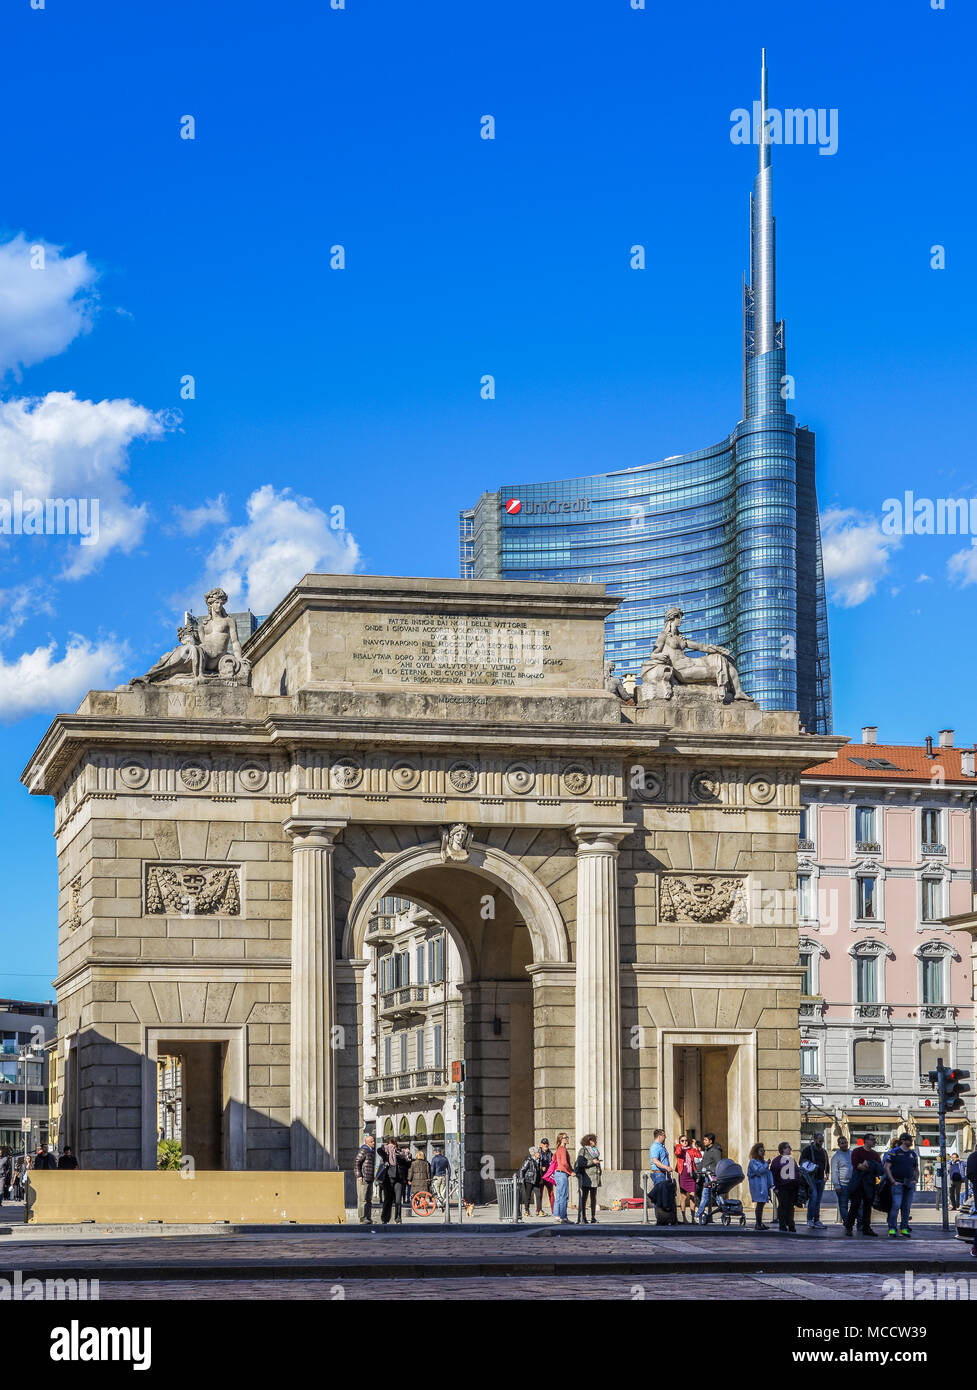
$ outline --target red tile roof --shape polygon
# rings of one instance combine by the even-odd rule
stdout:
[[[961,753],[967,749],[934,747],[932,759],[927,757],[924,745],[888,745],[851,742],[843,747],[833,759],[807,769],[801,776],[807,780],[841,779],[874,781],[885,780],[901,781],[914,780],[929,782],[942,780],[946,783],[961,783],[977,789],[977,777],[965,777],[961,770]],[[881,760],[895,765],[891,767],[864,766],[865,762],[873,759]]]

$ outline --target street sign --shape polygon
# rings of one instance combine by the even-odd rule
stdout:
[[[21,1117],[20,1127],[22,1132],[30,1133],[34,1122],[28,1117]]]
[[[463,1061],[452,1061],[451,1066],[451,1083],[458,1084],[465,1080],[465,1065]]]

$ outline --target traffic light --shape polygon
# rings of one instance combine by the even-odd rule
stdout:
[[[928,1072],[928,1080],[930,1085],[935,1088],[939,1087],[940,1071],[935,1070]]]
[[[971,1088],[963,1082],[970,1077],[970,1072],[963,1069],[954,1069],[945,1069],[943,1073],[943,1087],[942,1098],[945,1111],[953,1111],[964,1107],[963,1094],[968,1093]]]

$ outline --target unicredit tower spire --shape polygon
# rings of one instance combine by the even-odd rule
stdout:
[[[804,727],[813,732],[830,732],[832,719],[827,622],[815,478],[815,436],[793,417],[794,381],[787,371],[784,324],[776,318],[772,148],[777,122],[768,118],[767,64],[763,50],[759,99],[753,102],[752,130],[758,147],[750,210],[749,280],[744,277],[742,313],[743,408],[741,421],[719,443],[655,462],[554,482],[513,482],[483,496],[460,516],[460,574],[472,579],[598,581],[624,601],[606,621],[606,655],[620,674],[639,673],[669,608],[678,604],[684,611],[683,630],[698,643],[726,646],[734,653],[744,690],[765,709],[798,710]],[[728,331],[717,312],[716,333]]]

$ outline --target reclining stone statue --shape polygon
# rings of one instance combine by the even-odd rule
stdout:
[[[197,682],[217,678],[245,684],[250,682],[251,664],[243,657],[235,623],[227,614],[224,607],[228,596],[222,588],[214,588],[205,597],[209,615],[198,622],[188,616],[186,622],[178,631],[178,646],[163,655],[144,675],[130,680],[129,686],[148,686],[180,677],[188,677]]]
[[[749,701],[750,697],[743,691],[735,664],[728,649],[715,645],[700,645],[686,638],[679,629],[684,610],[676,606],[666,612],[664,626],[656,640],[650,658],[642,667],[641,697],[643,701],[672,698],[675,686],[714,685],[720,702],[728,699]],[[689,657],[688,652],[702,652],[702,657]]]

